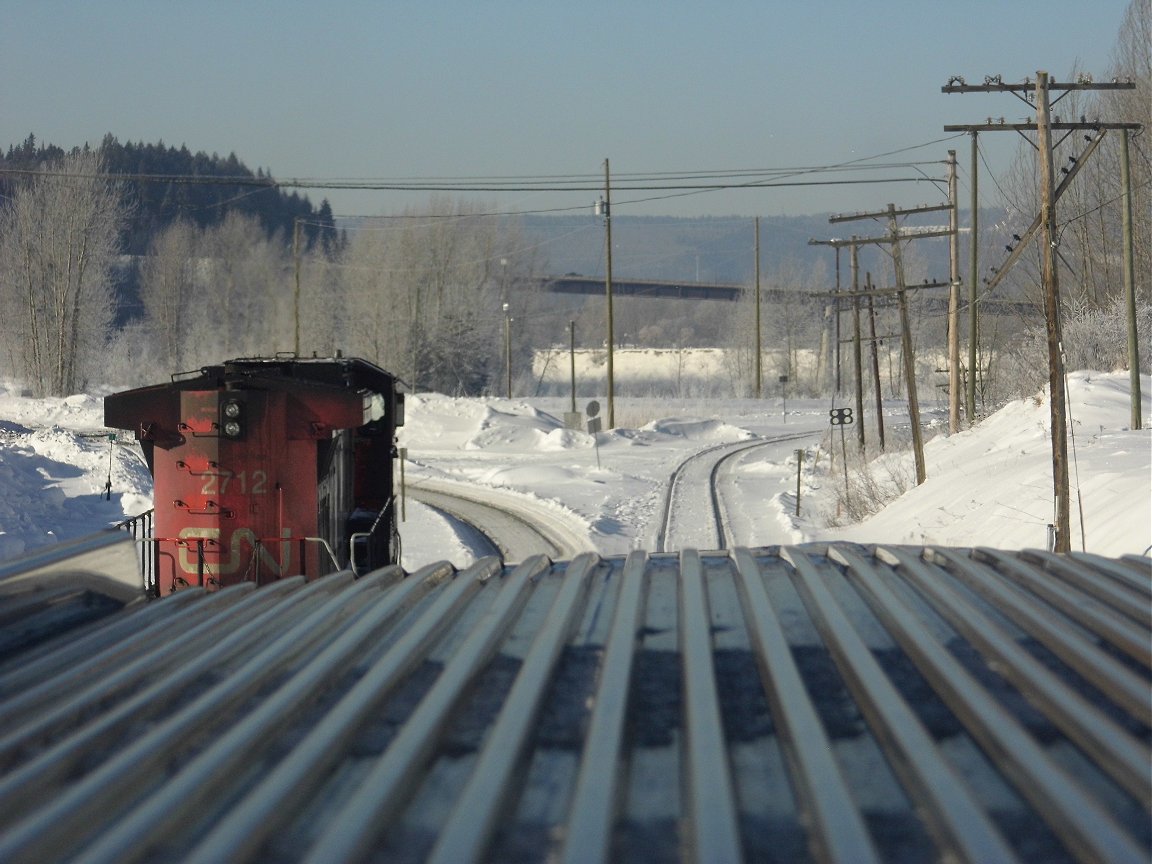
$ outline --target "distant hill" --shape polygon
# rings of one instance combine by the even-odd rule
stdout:
[[[204,227],[220,223],[228,212],[239,212],[256,217],[271,237],[278,232],[290,243],[295,220],[302,219],[307,243],[335,236],[331,209],[326,200],[315,208],[308,198],[270,186],[263,188],[252,181],[271,181],[271,175],[259,168],[254,172],[233,153],[225,157],[162,143],[122,143],[109,133],[100,144],[108,173],[158,178],[125,183],[125,202],[132,207],[133,221],[124,252],[133,255],[144,253],[155,235],[180,217]],[[20,145],[10,145],[5,153],[0,151],[0,168],[33,170],[64,157],[66,150],[55,144],[42,142],[30,134]],[[0,176],[0,193],[9,194],[12,182]]]
[[[121,142],[109,133],[100,143],[109,173],[157,178],[124,183],[126,203],[133,207],[132,229],[126,238],[124,253],[137,256],[147,251],[153,237],[179,217],[205,228],[221,222],[229,211],[255,216],[270,236],[278,235],[290,244],[295,220],[301,219],[306,243],[324,242],[328,247],[339,245],[339,234],[327,200],[315,207],[307,197],[258,184],[274,178],[261,167],[254,171],[234,153],[223,156],[158,143]],[[617,215],[613,217],[613,271],[622,278],[749,284],[754,280],[754,223],[751,217],[665,217]],[[810,239],[883,235],[885,225],[871,222],[831,225],[827,213],[806,215],[764,216],[760,219],[761,273],[763,283],[792,279],[813,279],[830,286],[835,280],[836,253],[827,246],[809,245]],[[604,221],[590,212],[586,215],[530,215],[521,218],[526,254],[535,257],[535,270],[543,275],[578,274],[597,277],[604,274]],[[906,267],[908,282],[948,278],[948,243],[941,237],[906,244]],[[31,136],[0,153],[0,168],[33,170],[66,154],[64,149]],[[868,246],[860,251],[860,268],[882,283],[891,263],[885,250]],[[842,284],[849,283],[849,253],[843,249],[840,258]],[[10,194],[12,182],[0,175],[0,194]],[[1001,215],[990,211],[982,216],[983,224],[990,225]]]
[[[707,217],[699,218],[616,216],[613,220],[613,275],[624,278],[751,284],[755,273],[755,229],[752,217]],[[787,278],[815,277],[835,281],[836,252],[828,246],[809,245],[810,239],[883,236],[887,226],[870,222],[857,222],[854,230],[842,224],[829,225],[829,213],[797,216],[765,216],[760,218],[761,283]],[[602,218],[590,215],[527,216],[522,219],[526,245],[547,275],[578,274],[588,276],[603,275],[605,267],[605,230]],[[906,243],[906,275],[909,282],[948,278],[948,243],[944,237]],[[878,282],[890,266],[888,254],[872,246],[860,249],[861,280],[869,270]],[[845,248],[840,253],[843,284],[849,284],[849,252]]]

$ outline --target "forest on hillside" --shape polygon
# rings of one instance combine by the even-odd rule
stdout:
[[[127,214],[128,224],[122,236],[121,252],[131,255],[145,255],[153,239],[176,222],[185,221],[203,230],[221,224],[230,212],[253,217],[268,236],[291,238],[297,221],[301,222],[305,241],[310,246],[318,243],[331,253],[340,242],[329,203],[325,200],[315,207],[307,197],[277,188],[271,173],[259,167],[253,172],[234,152],[224,156],[167,145],[162,140],[155,143],[122,142],[108,133],[95,149],[86,144],[67,149],[29,134],[20,144],[10,144],[6,152],[0,149],[0,195],[10,197],[26,174],[59,163],[70,153],[99,153],[99,169],[112,178],[126,178],[118,187],[123,211]]]

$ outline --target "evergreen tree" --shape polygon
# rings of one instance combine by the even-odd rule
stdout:
[[[221,225],[230,212],[255,217],[268,238],[290,238],[295,219],[312,224],[309,245],[318,242],[331,220],[330,209],[325,217],[307,198],[295,193],[286,194],[274,186],[271,173],[262,169],[253,173],[233,151],[225,157],[200,151],[193,152],[184,144],[177,148],[158,142],[122,142],[107,132],[98,147],[108,174],[133,175],[168,178],[123,182],[124,207],[135,215],[131,231],[126,235],[124,253],[143,256],[157,236],[178,220],[188,221],[203,230]],[[32,133],[20,145],[9,145],[6,156],[0,157],[0,167],[18,170],[37,170],[42,164],[59,162],[67,154],[63,148],[42,142]],[[0,177],[0,194],[11,196],[14,186],[10,177]],[[334,224],[329,238],[326,248],[334,248]],[[71,152],[92,152],[87,143]],[[199,182],[220,177],[220,183]]]

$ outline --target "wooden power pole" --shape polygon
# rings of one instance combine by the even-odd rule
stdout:
[[[760,218],[756,216],[754,226],[755,235],[754,243],[755,267],[754,265],[755,279],[755,393],[758,399],[763,396],[762,377],[761,292],[760,269]]]
[[[852,290],[853,334],[853,360],[855,391],[856,425],[859,450],[863,453],[866,447],[864,418],[861,331],[861,296],[859,280],[858,246],[852,245],[850,251]]]
[[[960,375],[959,300],[960,283],[959,272],[957,173],[956,150],[948,150],[948,168],[949,225],[951,233],[949,240],[950,282],[948,305],[948,328],[947,339],[949,363],[949,430],[953,435],[960,430],[960,401],[961,379]]]
[[[1034,131],[1037,136],[1040,199],[1038,215],[1023,237],[1019,238],[1009,257],[985,290],[990,291],[1019,257],[1026,244],[1039,232],[1041,239],[1041,280],[1043,289],[1048,360],[1055,534],[1053,547],[1056,552],[1069,552],[1071,543],[1065,374],[1061,336],[1059,282],[1057,259],[1059,237],[1055,203],[1108,129],[1138,129],[1140,124],[1089,122],[1061,122],[1051,116],[1051,106],[1073,90],[1135,89],[1135,83],[1116,81],[1098,84],[1083,79],[1073,83],[1052,83],[1046,71],[1038,71],[1036,81],[1005,85],[999,78],[986,78],[984,85],[967,85],[962,79],[953,78],[941,90],[946,93],[987,92],[1010,92],[1036,108],[1035,120],[1022,123],[988,123],[964,126],[945,125],[945,131],[977,132],[982,131]],[[1097,134],[1057,187],[1054,182],[1052,134],[1053,130],[1094,130]],[[1055,101],[1050,97],[1053,91],[1062,92]]]
[[[833,216],[828,221],[835,223],[867,219],[887,218],[889,231],[886,237],[863,238],[853,237],[849,240],[809,240],[810,245],[848,246],[855,252],[856,247],[863,245],[886,245],[891,247],[896,278],[895,292],[900,310],[902,337],[902,349],[917,479],[917,484],[923,483],[926,478],[926,469],[915,376],[915,361],[907,305],[905,277],[903,269],[901,243],[907,240],[951,235],[953,230],[918,230],[906,233],[900,231],[897,218],[901,216],[949,210],[949,204],[898,209],[891,203],[884,211]],[[854,281],[854,288],[847,294],[854,297],[893,292],[884,290],[863,292],[856,290]],[[922,287],[940,287],[943,283],[933,283]],[[857,350],[857,370],[861,367]],[[858,398],[857,405],[862,414],[861,402]],[[846,296],[838,291],[836,296]],[[857,344],[859,331],[857,327]]]
[[[903,266],[901,245],[896,207],[891,202],[888,206],[888,216],[902,335],[902,352],[905,371],[908,403],[915,461],[917,484],[922,484],[926,478],[926,468],[915,373],[915,360],[911,338],[905,277]]]
[[[1067,437],[1067,413],[1061,328],[1057,257],[1058,232],[1055,213],[1048,74],[1042,71],[1037,73],[1036,90],[1036,113],[1040,182],[1040,204],[1042,239],[1041,265],[1048,353],[1050,410],[1056,534],[1055,552],[1070,552],[1070,515]]]
[[[300,236],[301,222],[299,217],[294,219],[293,232],[294,289],[293,298],[294,340],[294,354],[299,358],[301,350],[300,329],[301,266],[301,249]]]
[[[974,129],[971,134],[970,175],[971,197],[970,201],[969,278],[968,294],[969,312],[968,359],[968,378],[966,390],[966,416],[969,426],[976,425],[976,400],[978,349],[978,310],[979,260],[979,211],[978,188],[978,133]]]
[[[610,170],[609,161],[606,157],[604,161],[605,183],[605,194],[599,206],[605,221],[606,241],[606,261],[605,282],[606,304],[607,346],[607,420],[608,428],[615,428],[614,401],[614,327],[612,259],[611,200]]]
[[[1121,180],[1123,188],[1123,207],[1122,212],[1123,234],[1123,266],[1125,299],[1127,315],[1127,335],[1130,376],[1130,425],[1133,430],[1142,430],[1142,417],[1140,363],[1136,319],[1132,195],[1129,146],[1129,133],[1126,129],[1121,131],[1122,139],[1121,164]]]
[[[874,302],[871,274],[867,273],[865,291],[867,295],[868,305],[870,337],[870,349],[872,369],[875,392],[876,414],[879,447],[882,453],[885,449],[885,437],[883,413],[883,397],[879,365],[878,348],[878,342],[876,330]]]

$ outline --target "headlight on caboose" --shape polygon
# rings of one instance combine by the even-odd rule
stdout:
[[[232,398],[222,401],[220,408],[220,422],[219,427],[224,437],[235,440],[243,439],[245,432],[244,403],[237,399]]]

